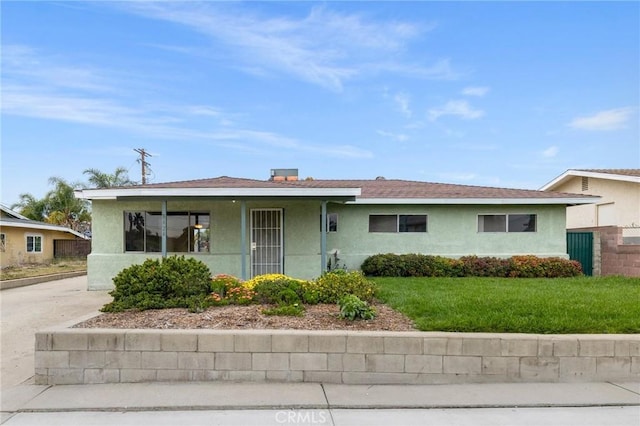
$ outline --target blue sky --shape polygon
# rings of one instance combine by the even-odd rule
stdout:
[[[640,3],[636,2],[203,2],[34,2],[2,1],[2,203],[13,204],[24,191],[41,198],[47,192],[50,175],[82,182],[84,169],[95,168],[110,172],[120,165],[130,170],[130,178],[141,180],[134,147],[151,152],[151,183],[222,176],[268,179],[270,168],[299,168],[301,178],[393,178],[478,185],[537,189],[569,168],[640,168],[639,108],[640,104]]]

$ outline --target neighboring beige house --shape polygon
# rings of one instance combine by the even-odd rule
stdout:
[[[609,226],[615,226],[623,228],[623,235],[627,241],[638,244],[636,238],[640,241],[640,169],[570,169],[542,187],[542,191],[566,192],[600,196],[601,200],[594,204],[590,204],[571,206],[567,207],[567,229],[587,228]]]
[[[50,263],[54,257],[54,240],[73,239],[87,239],[83,235],[69,228],[31,220],[20,214],[0,204],[0,268],[25,264]]]

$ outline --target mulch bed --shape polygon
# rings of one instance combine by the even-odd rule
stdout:
[[[76,328],[152,329],[287,329],[310,330],[355,330],[378,331],[415,331],[412,321],[407,317],[383,304],[372,303],[377,313],[375,319],[349,321],[338,317],[339,309],[337,305],[329,304],[307,305],[305,313],[303,317],[281,316],[269,316],[262,314],[262,310],[271,306],[266,305],[226,306],[212,307],[200,313],[191,313],[186,309],[181,308],[139,311],[129,311],[117,313],[105,313],[75,325]]]

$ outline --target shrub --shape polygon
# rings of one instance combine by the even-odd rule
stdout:
[[[303,306],[298,304],[293,304],[291,305],[280,305],[276,307],[264,309],[261,311],[264,315],[271,316],[303,316],[305,310]]]
[[[370,276],[386,276],[393,277],[406,276],[406,273],[398,255],[392,254],[379,254],[368,257],[361,266],[361,269],[364,274]]]
[[[114,312],[129,309],[158,309],[170,307],[187,307],[191,304],[195,303],[192,298],[202,297],[203,301],[210,292],[210,272],[207,266],[199,260],[182,256],[173,256],[160,260],[148,259],[143,263],[125,268],[113,278],[115,289],[109,293],[115,299],[101,309],[105,312]]]
[[[242,286],[242,281],[234,276],[226,274],[218,274],[211,278],[210,289],[213,292],[219,294],[223,298],[225,297],[228,290],[234,288]]]
[[[340,299],[339,303],[340,311],[340,318],[351,320],[362,319],[367,320],[375,318],[376,313],[375,309],[370,306],[367,302],[352,294],[351,295],[347,295]]]
[[[239,305],[244,305],[251,304],[255,299],[256,295],[255,291],[243,286],[236,287],[232,287],[228,289],[225,296],[228,303]]]
[[[324,274],[308,287],[312,290],[317,291],[319,303],[337,303],[343,297],[347,295],[354,295],[363,300],[369,301],[372,300],[375,294],[375,284],[367,279],[360,271],[353,271],[349,272],[342,270],[336,270]]]
[[[251,280],[256,296],[257,301],[261,303],[272,304],[287,304],[300,303],[304,296],[304,290],[303,286],[305,281],[292,278],[285,275],[277,274],[271,274],[267,275],[259,276]]]
[[[505,277],[509,276],[510,264],[508,259],[502,259],[494,257],[463,256],[459,260],[461,263],[461,276],[486,277]]]
[[[421,277],[459,277],[463,276],[529,278],[546,277],[551,278],[581,276],[582,272],[581,265],[577,262],[559,258],[540,258],[532,255],[522,256],[516,256],[506,259],[491,257],[465,256],[458,259],[452,259],[436,256],[417,254],[406,254],[402,255],[388,254],[379,254],[366,258],[361,268],[365,274],[374,276]]]

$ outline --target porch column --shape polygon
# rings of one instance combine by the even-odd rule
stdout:
[[[246,255],[246,201],[241,199],[241,219],[240,224],[241,228],[240,232],[241,244],[241,280],[247,280]]]
[[[161,234],[161,249],[162,257],[165,258],[167,257],[167,201],[162,199],[162,211]]]
[[[326,250],[327,224],[327,201],[323,200],[321,203],[321,274],[325,272],[327,263],[326,254],[327,248]]]

